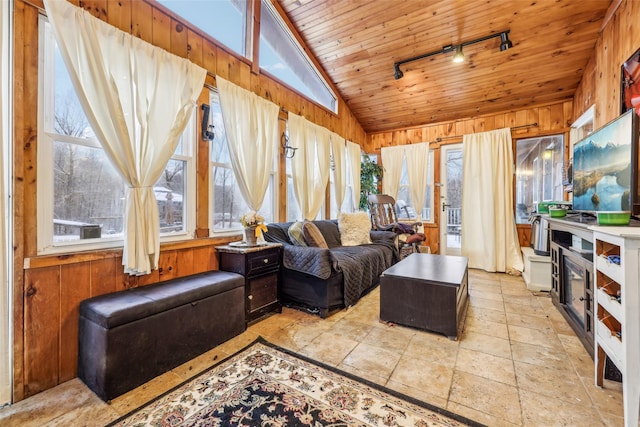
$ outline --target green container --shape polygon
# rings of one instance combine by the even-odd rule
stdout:
[[[628,225],[630,222],[630,217],[631,215],[630,211],[601,211],[597,213],[597,223],[600,225]]]
[[[550,217],[554,218],[558,218],[565,217],[567,212],[567,210],[563,208],[549,208],[549,211]]]

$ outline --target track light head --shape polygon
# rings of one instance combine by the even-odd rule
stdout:
[[[403,77],[403,73],[400,69],[399,66],[401,66],[397,63],[395,63],[394,66],[395,73],[394,76],[396,80],[397,80]]]
[[[505,51],[509,49],[513,46],[512,42],[508,39],[508,32],[503,32],[501,33],[500,34],[501,42],[500,47],[500,51]]]
[[[456,52],[453,58],[453,62],[457,63],[461,63],[464,62],[464,55],[462,49],[462,45],[458,45],[456,49]]]

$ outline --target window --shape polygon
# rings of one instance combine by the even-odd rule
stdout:
[[[296,221],[304,219],[302,213],[295,196],[292,172],[292,162],[290,158],[286,158],[286,166],[287,192],[286,221]],[[319,220],[324,219],[325,207],[324,202],[315,219]]]
[[[217,0],[213,1],[191,0],[158,0],[158,2],[204,32],[242,56],[248,57],[250,53],[247,42],[247,0]]]
[[[210,211],[210,226],[213,233],[222,233],[243,230],[239,220],[241,216],[250,210],[243,198],[232,169],[218,92],[210,91],[210,119],[213,126],[215,136],[210,145],[211,178],[210,189],[210,199],[212,203]],[[264,216],[266,224],[274,221],[277,204],[277,196],[274,191],[277,181],[277,150],[272,160],[271,177],[260,213]]]
[[[396,201],[396,212],[399,219],[417,218],[417,212],[413,204],[411,197],[406,159],[406,156],[403,160],[401,177],[397,200]],[[427,183],[425,199],[425,203],[421,211],[422,221],[429,222],[433,222],[433,218],[432,214],[433,208],[433,199],[432,195],[433,183],[433,150],[429,150],[427,177]]]
[[[40,39],[39,99],[38,190],[38,249],[40,253],[76,250],[82,244],[82,249],[121,246],[123,240],[125,183],[108,159],[86,118],[58,49],[50,25],[42,16]],[[192,157],[192,140],[196,131],[192,123],[187,128],[175,153],[154,188],[157,199],[160,218],[160,232],[165,239],[170,236],[183,238],[195,228],[195,203],[186,198],[195,186],[195,170]]]
[[[263,0],[261,10],[260,37],[259,64],[261,68],[284,82],[302,94],[333,112],[337,112],[337,101],[336,97],[311,61],[300,46],[270,2]]]
[[[346,175],[342,178],[345,182],[345,190],[343,202],[341,208],[341,212],[348,213],[354,212],[352,199],[353,195],[353,185],[351,173],[351,165],[345,153],[344,161],[346,164]],[[334,181],[334,168],[332,163],[332,166],[330,176],[330,190],[331,194],[330,201],[330,218],[337,218],[338,213],[338,209],[336,205],[335,196],[336,191]]]
[[[554,135],[550,136],[522,139],[516,141],[516,223],[529,223],[529,213],[535,211],[537,202],[550,201],[563,201],[563,194],[564,139],[563,135]]]

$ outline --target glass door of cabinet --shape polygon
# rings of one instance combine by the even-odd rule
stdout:
[[[462,197],[462,179],[463,165],[462,161],[463,157],[462,144],[450,144],[441,147],[441,158],[440,179],[441,183],[440,194],[440,254],[447,255],[460,255],[461,251],[462,231],[461,213]]]

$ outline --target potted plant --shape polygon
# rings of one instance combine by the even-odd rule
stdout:
[[[361,168],[361,187],[359,207],[362,210],[368,210],[368,199],[369,194],[379,194],[378,185],[382,176],[382,167],[372,160],[370,156],[366,154],[362,155]]]

